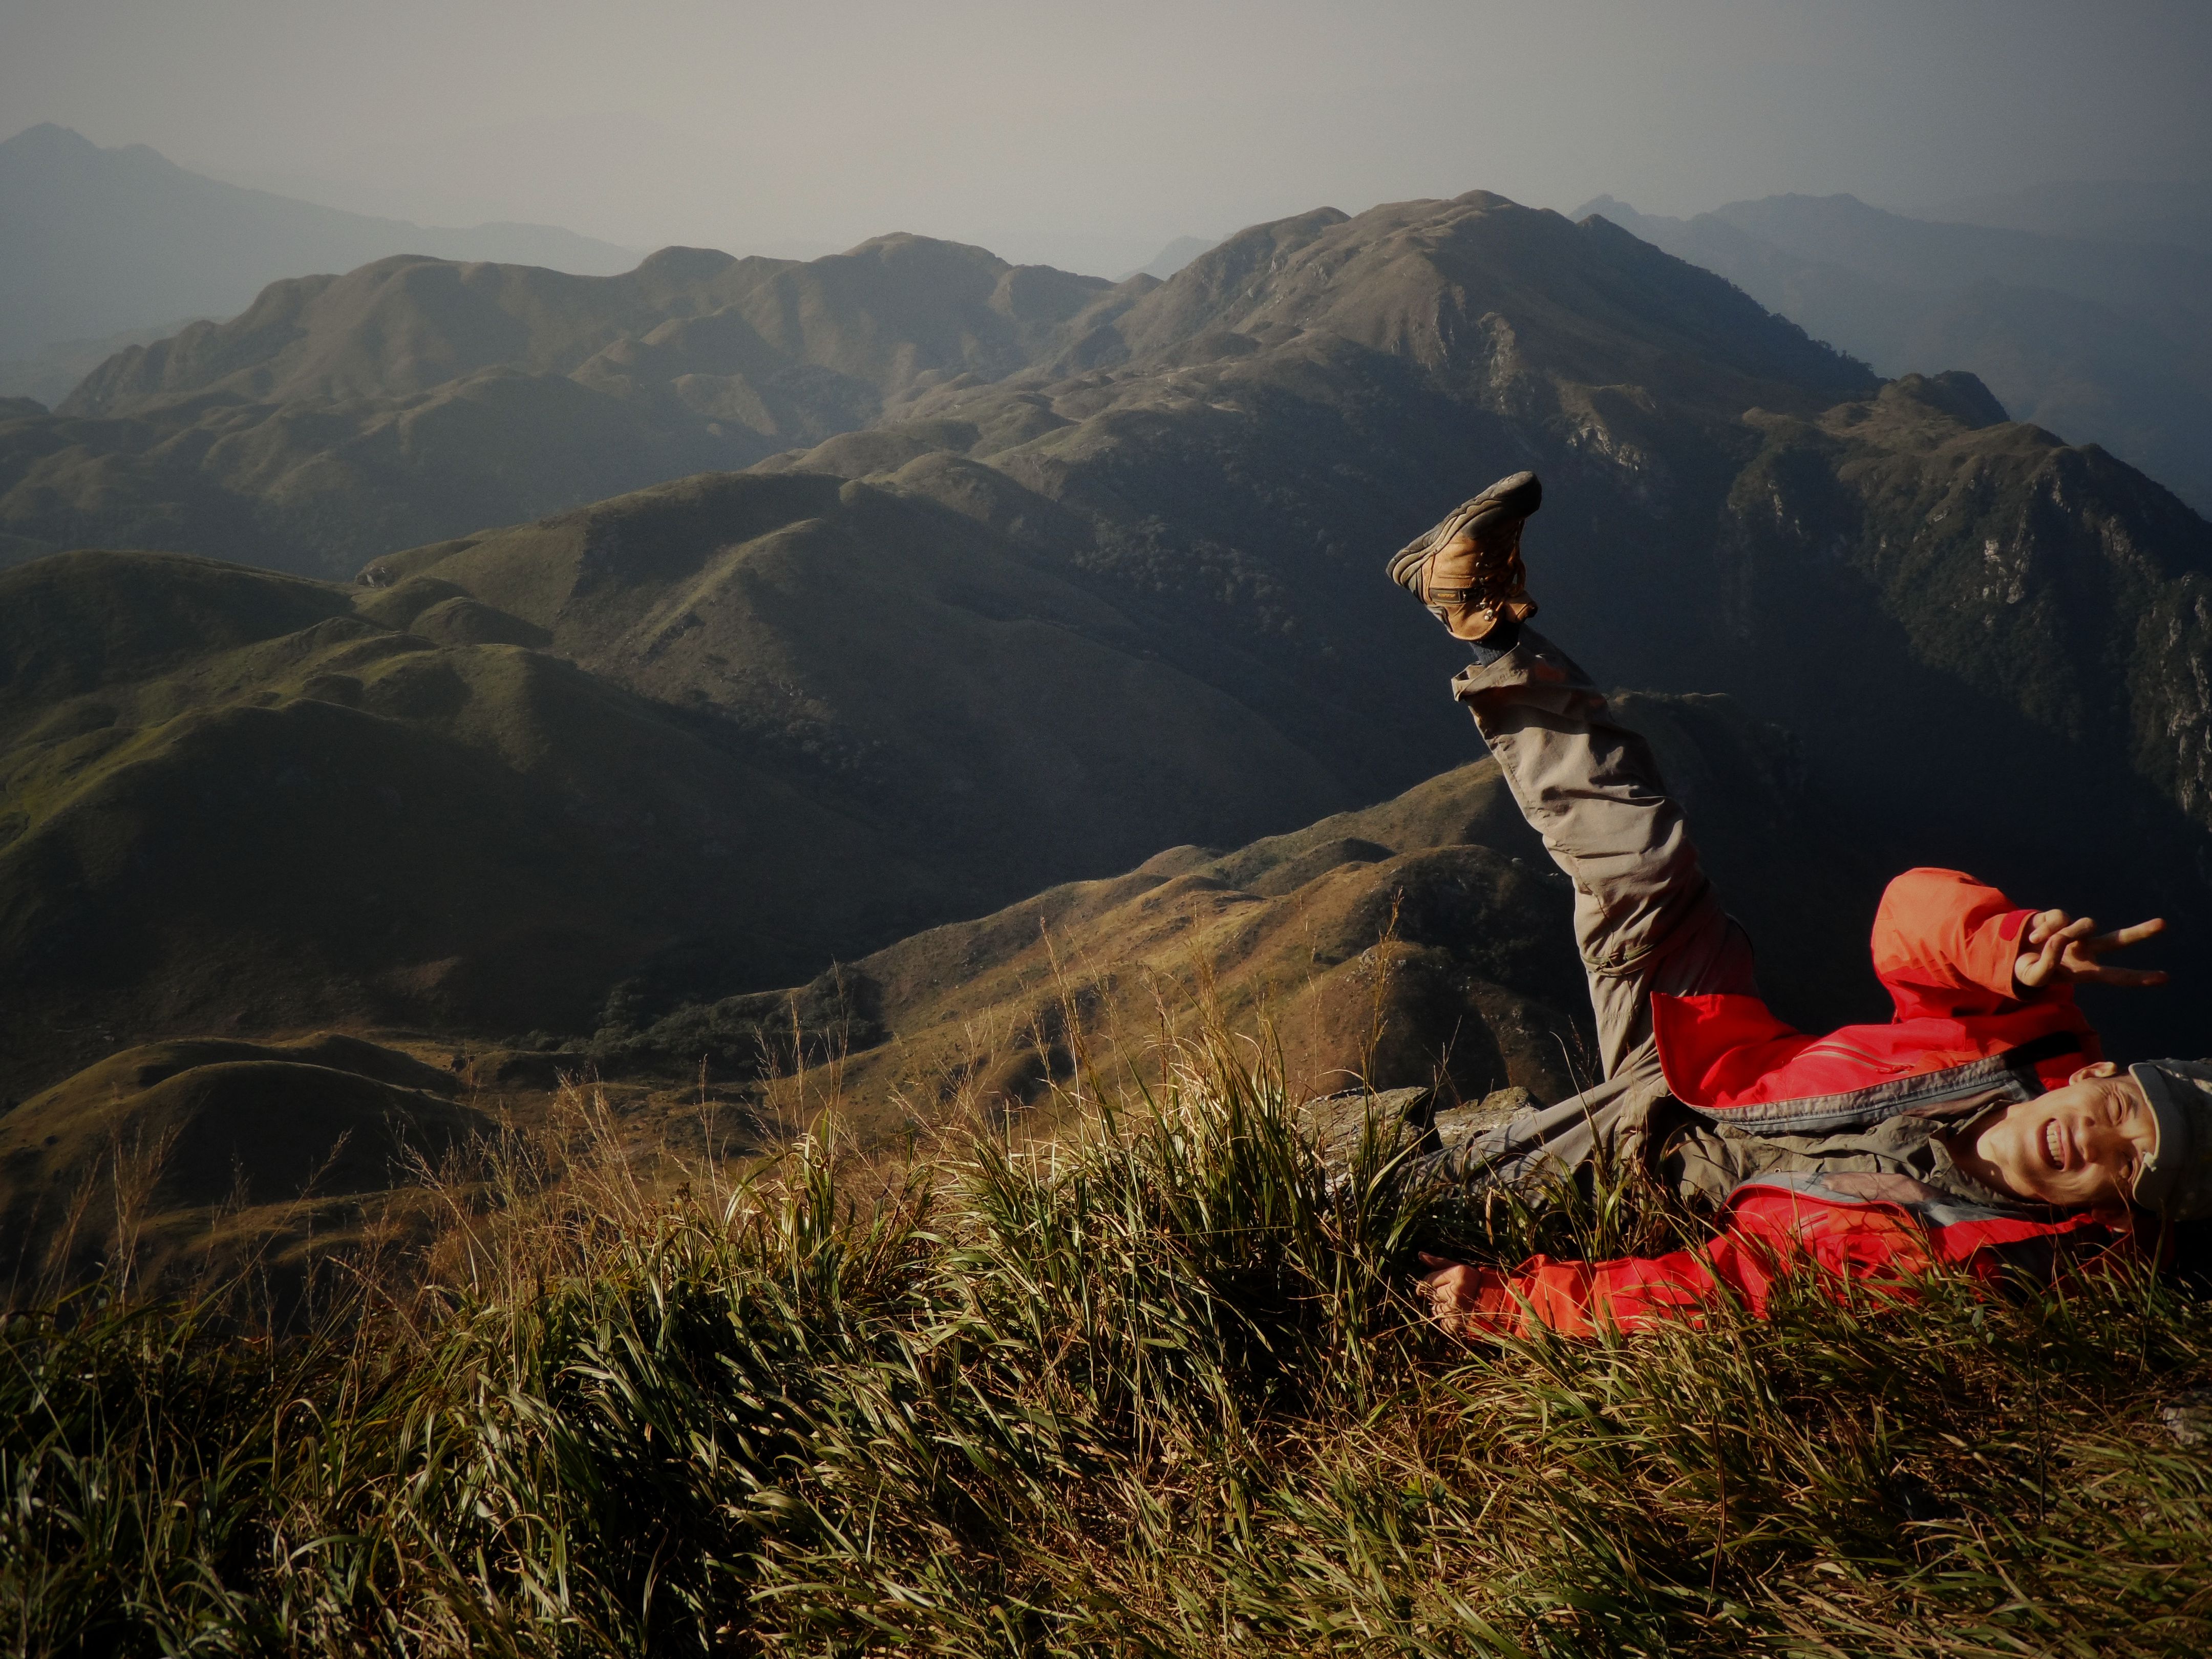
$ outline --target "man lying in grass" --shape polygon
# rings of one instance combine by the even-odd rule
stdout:
[[[1577,888],[1576,928],[1589,979],[1605,1078],[1596,1087],[1433,1157],[1433,1174],[1467,1183],[1517,1182],[1605,1158],[1639,1164],[1681,1197],[1718,1212],[1718,1236],[1706,1247],[1649,1259],[1558,1263],[1539,1255],[1513,1273],[1434,1260],[1423,1285],[1437,1319],[1455,1332],[1637,1327],[1735,1293],[1759,1310],[1776,1275],[1808,1263],[1877,1281],[1943,1261],[1988,1275],[2021,1270],[2046,1275],[2087,1254],[2155,1245],[2159,1223],[2212,1213],[2212,1061],[2156,1060],[2122,1070],[2106,1059],[2073,997],[2075,982],[2154,986],[2164,974],[2106,965],[2106,956],[2162,930],[2158,920],[2100,934],[2090,918],[2025,908],[1960,872],[1915,868],[1889,884],[1873,928],[1874,966],[1896,1005],[1893,1021],[1809,1036],[1778,1021],[1757,995],[1749,939],[1721,907],[1644,740],[1616,723],[1583,671],[1532,629],[1519,533],[1541,499],[1536,476],[1524,471],[1493,484],[1397,555],[1389,568],[1476,658],[1454,681],[1527,818]]]

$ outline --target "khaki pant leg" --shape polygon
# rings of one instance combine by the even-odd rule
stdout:
[[[1741,927],[1726,915],[1703,871],[1678,805],[1668,795],[1645,739],[1612,719],[1602,695],[1573,661],[1535,631],[1525,629],[1515,649],[1493,664],[1466,670],[1454,680],[1455,695],[1468,705],[1523,814],[1576,888],[1575,925],[1595,1016],[1601,1056],[1607,1079],[1657,1079],[1650,1009],[1651,994],[1756,994],[1751,945]]]

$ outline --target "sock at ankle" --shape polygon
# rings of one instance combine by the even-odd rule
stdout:
[[[1521,623],[1516,620],[1508,618],[1501,621],[1483,640],[1466,642],[1477,665],[1487,666],[1507,655],[1521,638]]]

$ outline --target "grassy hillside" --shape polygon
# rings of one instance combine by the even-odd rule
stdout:
[[[325,1033],[287,1044],[198,1039],[132,1046],[0,1115],[0,1233],[7,1241],[8,1302],[21,1306],[48,1291],[101,1278],[169,1286],[255,1273],[300,1282],[335,1249],[358,1244],[383,1195],[445,1166],[460,1146],[492,1131],[496,1120],[477,1103],[461,1101],[462,1079],[407,1054],[345,1035]]]
[[[1437,1088],[1445,1103],[1473,1103],[1508,1088],[1555,1100],[1592,1081],[1587,991],[1571,937],[1571,890],[1520,817],[1492,762],[1458,767],[1390,800],[1232,850],[1173,847],[1120,878],[1062,884],[988,916],[930,929],[783,993],[674,1006],[649,979],[626,988],[625,1013],[575,1058],[617,1076],[640,1071],[744,1079],[805,1063],[833,1067],[842,1112],[865,1139],[931,1130],[956,1109],[1015,1114],[1052,1098],[1085,1065],[1109,1076],[1157,1077],[1170,1047],[1203,1018],[1270,1034],[1289,1085],[1301,1099],[1352,1086]],[[1625,695],[1619,709],[1645,734],[1692,812],[1706,866],[1759,943],[1763,987],[1778,1010],[1811,1027],[1885,1013],[1863,944],[1890,864],[1855,815],[1807,787],[1788,735],[1717,699]]]
[[[428,606],[403,629],[325,585],[172,556],[77,553],[0,574],[0,951],[10,1017],[0,1064],[16,1091],[124,1038],[171,1032],[280,1030],[335,1020],[416,1020],[496,1030],[590,1023],[611,981],[653,952],[711,932],[727,973],[770,985],[809,973],[826,952],[895,936],[943,911],[947,891],[902,848],[805,795],[695,723],[528,647],[529,625],[465,600]]]
[[[1469,1213],[1409,1186],[1401,1166],[1363,1155],[1334,1199],[1275,1072],[1220,1040],[1186,1049],[1170,1088],[1054,1146],[963,1137],[902,1180],[816,1152],[741,1185],[701,1168],[681,1190],[643,1188],[619,1150],[572,1138],[549,1164],[509,1163],[491,1209],[461,1208],[418,1291],[328,1303],[310,1334],[272,1342],[220,1302],[170,1310],[89,1298],[0,1327],[0,1465],[15,1499],[0,1516],[0,1617],[24,1650],[501,1653],[1224,1654],[1256,1651],[1497,1655],[2016,1652],[2187,1656],[2212,1638],[2205,1551],[2212,1339],[2203,1304],[2125,1273],[2093,1276],[2063,1296],[1988,1297],[1945,1271],[1879,1294],[1825,1284],[1779,1287],[1765,1322],[1719,1307],[1698,1329],[1458,1348],[1425,1330],[1406,1291],[1421,1249],[1486,1261],[1663,1247],[1681,1226],[1626,1188]]]
[[[789,988],[702,997],[737,974],[765,973],[776,944],[723,920],[767,908],[819,875],[823,845],[767,851],[718,893],[709,864],[691,878],[690,933],[655,951],[623,937],[601,893],[550,894],[595,843],[559,863],[548,840],[449,840],[446,861],[398,838],[396,813],[372,815],[374,856],[325,823],[294,826],[361,861],[323,874],[352,897],[323,907],[300,889],[314,860],[270,861],[257,893],[237,866],[215,865],[193,903],[143,889],[146,911],[200,919],[198,933],[99,987],[96,955],[43,1004],[76,1045],[17,1036],[16,1077],[49,1076],[64,1056],[99,1051],[105,1031],[295,1028],[337,1013],[422,1048],[425,1025],[466,1052],[435,1079],[483,1120],[536,1121],[562,1076],[606,1079],[636,1157],[649,1165],[708,1135],[748,1154],[781,1144],[831,1091],[848,1131],[872,1150],[933,1134],[969,1113],[1047,1115],[1081,1065],[1113,1078],[1159,1079],[1169,1045],[1206,1019],[1272,1033],[1286,1082],[1302,1098],[1356,1085],[1437,1089],[1446,1105],[1517,1090],[1548,1102],[1589,1080],[1589,1002],[1571,936],[1571,893],[1518,816],[1491,762],[1458,767],[1392,799],[1232,849],[1173,846],[1118,877],[1060,884],[983,917],[926,928]],[[221,1158],[220,1191],[149,1185],[131,1212],[148,1236],[185,1238],[219,1223],[224,1260],[254,1247],[298,1255],[300,1159],[339,1158],[350,1171],[386,1139],[360,1142],[353,1097],[284,1050],[234,1042],[137,1048],[94,1064],[0,1118],[0,1246],[21,1278],[54,1254],[55,1228],[89,1184],[100,1202],[56,1273],[114,1244],[118,1170],[151,1165],[174,1109],[143,1091],[185,1061],[259,1080],[236,1101],[240,1170],[264,1194],[248,1204]],[[1863,943],[1888,866],[1850,815],[1807,787],[1787,735],[1714,698],[1622,698],[1691,807],[1710,869],[1759,943],[1765,988],[1781,1011],[1809,1024],[1881,1014]],[[416,966],[422,910],[361,902],[371,873],[415,896],[440,879],[460,960]],[[364,1187],[322,1189],[321,1231],[352,1237],[424,1173],[396,1166]],[[252,1139],[280,1102],[299,1154],[257,1158]],[[435,598],[418,575],[364,601],[386,616]],[[404,1103],[389,1109],[439,1145],[447,1121]],[[420,1088],[422,1067],[395,1055],[380,1080]],[[528,1015],[569,1013],[518,1049]],[[217,1135],[234,1097],[194,1109]],[[603,976],[564,1004],[558,974]],[[326,600],[329,590],[291,581],[289,597]],[[614,839],[610,853],[636,856],[639,839]],[[134,843],[118,862],[155,857]]]
[[[933,921],[981,911],[1073,873],[1133,866],[1160,846],[1200,837],[1231,845],[1343,805],[1350,790],[1255,708],[1163,663],[1127,615],[935,503],[817,477],[713,477],[380,564],[374,586],[348,589],[179,556],[76,552],[0,575],[0,974],[28,1012],[5,1033],[0,1086],[19,1093],[119,1039],[183,1032],[280,1030],[335,1020],[413,1023],[506,1039],[535,1030],[589,1034],[613,985],[644,972],[691,997],[789,984]]]

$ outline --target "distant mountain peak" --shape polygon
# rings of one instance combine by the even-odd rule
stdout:
[[[737,262],[734,256],[717,249],[670,245],[648,254],[636,267],[638,275],[680,282],[706,281]]]
[[[0,143],[0,167],[54,166],[80,169],[88,167],[118,167],[143,173],[157,173],[183,179],[196,178],[151,147],[141,142],[112,147],[100,145],[75,130],[50,121],[29,126]]]
[[[868,238],[832,258],[872,260],[891,268],[923,264],[945,267],[969,266],[1000,271],[1012,268],[1009,262],[986,247],[907,231],[898,231]]]
[[[0,150],[25,150],[42,149],[54,151],[98,152],[100,147],[74,130],[52,122],[40,122],[23,129],[0,143]]]

